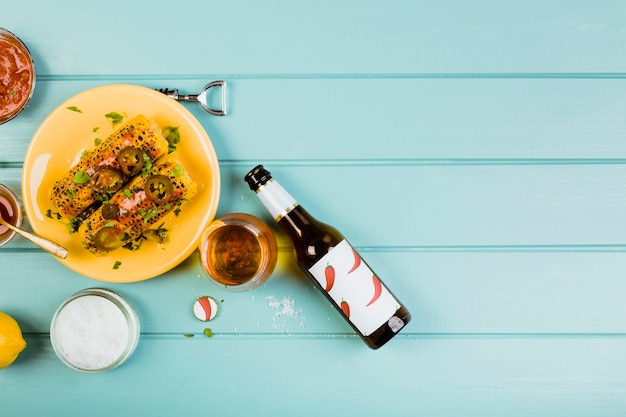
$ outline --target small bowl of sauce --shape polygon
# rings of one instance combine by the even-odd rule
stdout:
[[[253,289],[267,281],[276,266],[278,249],[275,236],[266,224],[258,218],[244,213],[232,213],[221,217],[212,222],[204,233],[199,247],[203,269],[218,285],[230,290],[241,291]]]
[[[23,216],[21,205],[15,193],[5,185],[0,184],[0,213],[6,222],[19,228],[22,224]],[[5,226],[0,224],[0,247],[6,244],[11,240],[12,240],[16,233]]]
[[[0,124],[7,122],[15,117],[26,107],[32,96],[35,85],[35,70],[33,61],[30,53],[24,43],[15,35],[4,28],[0,28]]]

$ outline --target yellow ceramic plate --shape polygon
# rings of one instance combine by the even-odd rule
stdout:
[[[69,250],[69,256],[61,262],[71,269],[83,275],[99,280],[111,282],[132,282],[152,278],[168,271],[184,260],[196,249],[203,230],[214,217],[217,209],[220,189],[220,181],[217,157],[209,137],[195,117],[179,103],[161,93],[144,87],[128,85],[109,85],[84,91],[65,101],[47,117],[36,132],[26,154],[23,171],[23,201],[26,214],[33,229],[36,233],[55,241]],[[170,241],[163,244],[146,241],[139,250],[132,252],[123,248],[111,252],[105,257],[94,256],[83,248],[77,233],[69,234],[65,220],[50,219],[46,214],[48,210],[56,212],[48,195],[53,183],[64,175],[79,159],[83,151],[92,149],[96,138],[106,138],[126,121],[140,113],[156,121],[160,127],[179,126],[181,139],[175,154],[190,175],[198,184],[198,194],[190,201],[183,203],[179,216],[171,214],[164,219]],[[111,119],[104,116],[113,111],[125,116],[121,123],[113,127]],[[120,267],[114,269],[116,262]]]

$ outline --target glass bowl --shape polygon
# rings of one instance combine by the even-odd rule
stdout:
[[[0,124],[5,123],[17,116],[28,104],[32,96],[34,89],[36,80],[34,63],[31,55],[25,44],[15,35],[11,32],[3,28],[0,28]]]
[[[23,213],[21,205],[16,194],[6,186],[0,183],[0,212],[4,220],[17,227],[21,227],[23,220]],[[13,239],[16,233],[4,226],[0,224],[0,246],[3,246]]]
[[[267,225],[260,219],[251,215],[243,213],[231,213],[214,220],[203,234],[199,247],[203,269],[208,276],[218,285],[230,290],[240,291],[253,289],[267,281],[276,266],[277,258],[277,243],[274,235]]]
[[[53,317],[50,329],[50,336],[53,349],[61,361],[70,368],[87,373],[97,373],[111,370],[125,362],[135,350],[139,339],[140,331],[140,325],[138,317],[134,310],[127,300],[117,293],[103,288],[90,288],[75,293],[58,308]]]

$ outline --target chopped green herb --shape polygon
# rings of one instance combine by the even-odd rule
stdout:
[[[74,176],[73,182],[76,184],[85,184],[91,181],[91,177],[90,176],[87,172],[83,171],[78,171]]]
[[[129,241],[122,246],[125,249],[132,251],[138,250],[141,245],[140,244],[136,244],[132,241]]]
[[[70,234],[72,234],[78,231],[79,227],[82,225],[83,221],[79,218],[75,217],[76,218],[71,218],[68,223],[64,223],[65,227],[66,227]],[[57,218],[59,219],[61,218],[60,214],[57,214]]]
[[[209,337],[209,338],[213,336],[213,333],[211,328],[205,328],[204,331],[205,336]]]
[[[82,113],[82,110],[75,106],[71,106],[67,107],[68,110],[73,111],[78,113]]]
[[[113,266],[114,271],[115,270],[119,269],[119,268],[121,265],[121,261],[116,261]]]
[[[175,216],[177,216],[180,214],[181,210],[180,206],[181,206],[184,199],[180,199],[174,202],[174,203],[176,207],[173,212],[174,212]]]
[[[143,209],[138,212],[143,216],[143,219],[144,223],[148,223],[151,219],[158,215],[158,211],[156,207],[153,207],[149,209]]]
[[[95,138],[94,141],[94,145],[96,146],[100,145],[101,141],[101,139],[99,138]]]
[[[89,154],[89,151],[85,150],[84,150],[81,155],[80,159],[82,159]]]
[[[176,144],[180,143],[180,136],[179,127],[167,126],[163,131],[163,136],[167,139],[168,143],[168,149],[169,153],[173,152],[176,148]]]
[[[110,221],[106,223],[105,223],[103,227],[113,227],[115,226],[115,222],[111,221]]]
[[[93,196],[94,200],[101,202],[104,204],[108,203],[110,196],[107,194],[94,194]]]
[[[132,198],[133,197],[133,193],[128,189],[125,188],[123,191],[124,196],[128,198]]]
[[[194,335],[193,333],[184,333],[183,336],[187,338],[191,338],[195,336]]]
[[[12,89],[10,91],[9,89],[9,94],[11,95],[15,95],[16,93],[16,91]]]
[[[65,193],[68,197],[72,199],[76,198],[76,194],[75,193],[71,188],[67,188],[65,191]]]
[[[181,165],[176,165],[173,169],[170,175],[171,177],[176,178],[177,178],[183,175],[184,171],[184,167]]]
[[[98,131],[99,129],[99,127],[95,127],[92,129],[92,133],[93,131],[94,133]]]
[[[105,114],[105,117],[111,119],[112,126],[114,127],[118,124],[123,120],[124,116],[116,112],[112,112]]]
[[[142,172],[142,176],[145,177],[151,174],[153,163],[152,159],[144,152],[143,155],[144,165],[141,171]]]

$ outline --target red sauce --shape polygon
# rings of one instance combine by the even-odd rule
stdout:
[[[0,39],[0,122],[7,116],[11,117],[18,112],[26,104],[29,99],[33,82],[33,69],[31,60],[23,46],[6,39]]]
[[[14,204],[12,200],[8,198],[4,195],[0,194],[0,213],[4,220],[11,224],[16,225],[17,221],[18,214]],[[5,237],[5,233],[9,232],[9,229],[3,225],[0,225],[0,240],[3,240]]]

